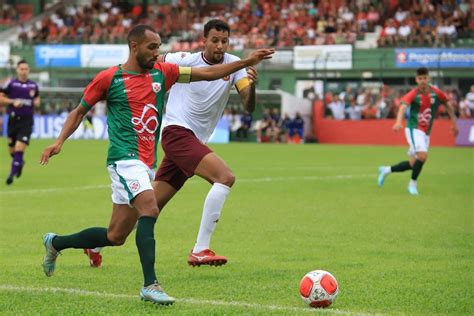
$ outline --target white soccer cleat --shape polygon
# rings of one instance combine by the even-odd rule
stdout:
[[[43,244],[45,248],[45,254],[42,265],[43,267],[44,273],[49,277],[53,275],[55,270],[55,265],[57,257],[60,253],[56,250],[54,248],[52,244],[53,239],[57,236],[56,234],[52,233],[48,233],[44,235],[43,240]]]

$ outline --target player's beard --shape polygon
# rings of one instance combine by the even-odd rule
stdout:
[[[137,62],[139,66],[143,69],[153,69],[154,63],[155,65],[156,60],[157,59],[153,58],[147,60],[145,56],[139,53],[138,53],[136,57]]]

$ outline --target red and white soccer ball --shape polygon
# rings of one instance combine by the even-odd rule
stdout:
[[[302,279],[300,283],[300,294],[303,300],[311,307],[317,308],[319,307],[324,308],[330,306],[333,302],[338,294],[339,290],[338,283],[334,276],[330,273],[326,271],[322,270],[315,270],[306,274]]]

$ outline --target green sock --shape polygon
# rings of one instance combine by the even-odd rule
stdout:
[[[54,248],[58,251],[69,248],[74,248],[79,249],[86,248],[90,249],[98,247],[112,246],[112,244],[107,238],[107,228],[99,227],[92,227],[75,234],[64,236],[57,236],[53,239],[52,244]]]
[[[413,167],[411,179],[416,181],[422,169],[424,162],[417,159],[415,162]]]
[[[138,222],[136,232],[136,243],[138,250],[142,267],[144,278],[144,285],[145,287],[152,284],[157,280],[155,272],[155,249],[154,230],[154,226],[157,219],[153,217],[147,216],[143,216],[138,219]]]
[[[403,161],[396,165],[394,165],[390,167],[392,172],[402,172],[407,170],[412,169],[408,161]]]

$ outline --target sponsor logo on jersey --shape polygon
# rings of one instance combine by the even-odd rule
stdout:
[[[138,180],[134,180],[130,182],[129,181],[128,187],[129,185],[129,189],[133,192],[135,192],[139,190],[140,188],[140,184]]]
[[[157,93],[161,91],[161,83],[157,82],[153,82],[152,84],[152,88],[155,94],[156,93]]]
[[[126,80],[128,80],[131,78],[129,77],[126,77],[122,78],[118,78],[114,79],[114,83],[117,83],[122,82]]]
[[[422,113],[418,113],[418,121],[420,126],[427,126],[431,120],[432,117],[431,108],[426,108]]]
[[[158,112],[155,106],[151,104],[147,104],[143,107],[143,111],[140,117],[132,117],[131,121],[135,128],[136,132],[140,134],[146,132],[152,134],[157,130],[159,126],[158,119]]]

